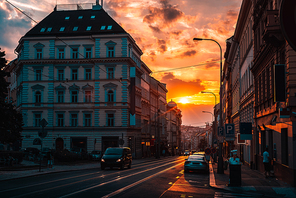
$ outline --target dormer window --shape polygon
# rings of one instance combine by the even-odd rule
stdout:
[[[95,15],[93,15],[92,14],[91,19],[94,19],[95,17]]]
[[[73,31],[77,31],[78,29],[77,25],[76,27],[73,28]]]
[[[79,16],[78,19],[82,19],[83,17],[84,16]]]
[[[106,26],[101,26],[101,30],[105,30]]]
[[[61,32],[65,30],[65,27],[61,27],[60,30]]]
[[[47,32],[51,32],[52,28],[53,27],[49,27],[48,29],[47,27]]]
[[[110,26],[109,27],[108,25],[107,30],[111,30],[112,29],[112,25]]]
[[[41,28],[40,32],[44,32],[46,28]]]
[[[64,20],[69,20],[71,18],[68,16],[64,18],[66,19]]]
[[[86,30],[89,31],[91,30],[92,26],[88,26]]]

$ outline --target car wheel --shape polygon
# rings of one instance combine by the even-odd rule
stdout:
[[[129,166],[128,164],[128,169],[132,168],[131,167],[132,162],[130,160]]]
[[[105,168],[105,166],[101,166],[101,170],[104,170]]]

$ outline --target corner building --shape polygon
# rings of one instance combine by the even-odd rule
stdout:
[[[43,141],[43,147],[58,149],[66,149],[70,150],[76,147],[85,149],[89,152],[93,150],[104,150],[108,147],[121,145],[131,147],[134,157],[141,157],[142,153],[141,148],[141,132],[142,124],[149,121],[149,116],[150,75],[151,71],[141,60],[142,51],[137,45],[132,37],[98,5],[86,4],[86,7],[76,5],[77,9],[67,10],[67,6],[58,5],[51,13],[22,37],[15,51],[19,56],[10,64],[9,71],[11,72],[9,92],[17,101],[17,108],[23,113],[24,125],[22,147],[24,148],[33,146],[33,140],[38,137],[38,132],[41,128],[40,121],[44,118],[49,124],[44,128],[48,132]],[[141,107],[145,100],[145,108]]]

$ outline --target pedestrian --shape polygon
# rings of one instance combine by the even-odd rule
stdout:
[[[48,168],[52,168],[53,166],[52,157],[51,152],[47,152]]]
[[[235,151],[232,151],[232,157],[230,157],[229,162],[229,164],[234,165],[239,165],[240,164],[240,160],[237,155],[237,150],[233,150]]]
[[[163,157],[165,157],[165,149],[163,149],[162,152]]]
[[[266,148],[263,154],[263,162],[265,170],[265,177],[268,178],[266,177],[270,176],[270,159],[269,155],[268,148]]]

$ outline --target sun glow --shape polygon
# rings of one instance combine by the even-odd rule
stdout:
[[[190,102],[189,101],[187,98],[182,98],[179,100],[179,103],[185,104]]]

